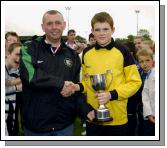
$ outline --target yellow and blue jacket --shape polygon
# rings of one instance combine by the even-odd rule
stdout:
[[[112,74],[108,74],[107,77],[107,85],[110,87],[105,90],[110,92],[112,97],[110,101],[109,102],[105,104],[105,107],[109,109],[110,111],[111,116],[113,117],[113,121],[100,123],[100,124],[107,125],[122,125],[127,123],[127,104],[128,98],[135,94],[137,92],[141,85],[141,79],[136,65],[131,55],[128,51],[124,46],[118,44],[112,39],[111,43],[106,46],[107,47],[102,47],[96,43],[96,45],[86,48],[83,53],[82,60],[82,76],[83,78],[80,85],[80,89],[83,93],[87,93],[87,102],[91,105],[97,110],[99,106],[97,98],[95,96],[95,92],[90,89],[91,87],[90,79],[89,79],[89,75],[93,75],[106,73],[107,70],[111,70]],[[111,85],[109,86],[110,81]],[[87,75],[88,77],[84,77]]]

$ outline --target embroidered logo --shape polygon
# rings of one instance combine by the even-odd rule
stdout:
[[[64,63],[67,67],[71,68],[73,64],[72,60],[68,58],[66,58],[65,60],[64,58]]]
[[[44,62],[45,61],[38,60],[37,63],[39,64]]]

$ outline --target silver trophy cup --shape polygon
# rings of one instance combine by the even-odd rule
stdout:
[[[89,87],[92,91],[97,92],[101,92],[106,90],[110,87],[112,80],[111,81],[109,85],[107,87],[106,78],[107,74],[109,74],[109,72],[112,76],[111,70],[108,70],[106,73],[102,74],[93,75],[89,75],[91,83],[92,86],[90,88],[88,85],[88,89]],[[103,105],[99,105],[99,107],[97,111],[96,112],[96,119],[94,119],[100,122],[112,121],[113,119],[110,114],[109,110]],[[89,84],[87,83],[86,83],[87,85]]]

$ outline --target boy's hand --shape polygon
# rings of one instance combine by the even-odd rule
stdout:
[[[87,115],[87,117],[91,122],[95,117],[95,111],[94,110],[90,111]]]
[[[106,104],[109,100],[110,102],[111,96],[110,92],[103,92],[105,91],[96,93],[96,96],[98,99],[99,104],[102,105]]]
[[[148,120],[153,123],[155,123],[155,116],[151,115],[149,115],[148,117],[147,115]]]

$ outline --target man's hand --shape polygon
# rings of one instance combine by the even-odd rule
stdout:
[[[71,81],[65,81],[63,88],[61,92],[62,96],[67,97],[68,97],[75,93],[75,91],[79,91],[80,90],[80,86],[79,85],[74,83]]]
[[[99,104],[102,105],[106,104],[109,100],[110,102],[111,96],[110,92],[103,92],[105,91],[96,93],[96,96],[98,99]]]

